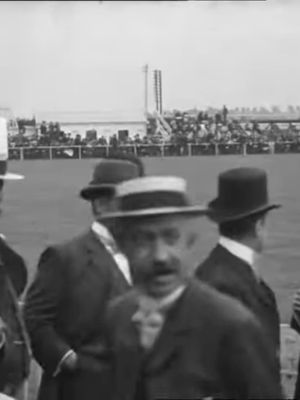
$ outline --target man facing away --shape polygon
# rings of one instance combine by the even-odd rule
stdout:
[[[198,399],[202,398],[269,399],[282,398],[280,384],[276,371],[276,359],[256,318],[239,302],[214,290],[192,277],[192,269],[188,262],[189,253],[195,241],[194,218],[206,214],[206,208],[188,205],[185,180],[176,177],[140,177],[117,186],[119,211],[106,214],[102,218],[115,220],[116,236],[123,251],[128,257],[135,286],[133,290],[113,301],[108,310],[106,335],[112,354],[113,363],[112,400]]]
[[[22,317],[18,299],[24,290],[27,282],[27,270],[23,258],[10,247],[1,236],[0,241],[0,397],[7,398],[3,395],[18,397],[21,393],[24,382],[29,375],[30,359],[30,349],[29,342]],[[0,204],[2,203],[4,182],[12,180],[17,180],[25,178],[21,175],[7,172],[8,148],[8,140],[6,120],[0,117]]]
[[[196,277],[212,286],[221,292],[230,295],[250,309],[259,320],[264,328],[267,339],[272,345],[278,359],[278,376],[280,376],[280,320],[275,296],[272,290],[263,279],[257,264],[257,260],[263,249],[264,244],[266,219],[269,211],[280,206],[268,201],[267,178],[265,171],[257,168],[243,168],[232,169],[220,174],[219,178],[217,198],[209,203],[208,207],[209,211],[208,215],[219,227],[220,237],[219,241],[206,260],[196,269]]]
[[[114,208],[114,189],[116,184],[144,174],[142,163],[136,157],[115,155],[114,157],[102,160],[95,168],[93,178],[89,185],[81,190],[81,197],[90,202],[94,219],[91,227],[84,233],[64,243],[49,247],[42,253],[35,278],[28,292],[25,304],[25,318],[32,345],[33,355],[44,370],[38,399],[45,400],[107,399],[106,389],[109,373],[107,362],[106,348],[103,344],[103,319],[108,300],[128,290],[131,280],[127,259],[118,249],[107,224],[99,222],[99,217],[105,212]]]

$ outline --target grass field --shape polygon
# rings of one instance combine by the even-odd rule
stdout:
[[[291,297],[300,284],[300,155],[265,155],[244,157],[240,156],[160,158],[144,158],[147,174],[172,174],[181,176],[187,179],[192,199],[197,202],[206,202],[216,195],[218,173],[228,168],[242,166],[255,166],[265,168],[269,175],[269,189],[271,199],[282,204],[282,208],[271,213],[268,222],[269,233],[264,257],[260,261],[261,272],[274,289],[278,300],[282,322],[289,322],[291,311]],[[6,235],[8,240],[23,256],[27,263],[31,281],[34,274],[39,255],[45,246],[70,238],[86,228],[91,220],[89,205],[78,197],[78,191],[90,180],[93,168],[97,160],[59,160],[57,161],[36,161],[10,162],[9,171],[22,173],[27,177],[24,181],[8,183],[5,188],[4,207],[0,231]],[[198,221],[199,236],[196,248],[190,258],[195,265],[205,257],[217,240],[217,231],[215,226],[204,218]]]

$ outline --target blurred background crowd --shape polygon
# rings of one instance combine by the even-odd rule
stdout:
[[[68,146],[110,146],[114,147],[128,145],[150,145],[159,144],[184,146],[188,144],[203,144],[222,143],[226,144],[241,143],[276,143],[287,142],[300,143],[300,123],[292,122],[270,122],[250,121],[229,117],[227,108],[224,106],[222,110],[212,115],[202,111],[192,112],[179,111],[165,112],[163,117],[170,128],[168,135],[164,135],[157,128],[157,118],[149,113],[147,120],[147,133],[143,138],[138,134],[128,137],[119,138],[116,134],[109,137],[98,137],[96,130],[87,131],[85,137],[79,135],[73,136],[61,129],[59,123],[51,121],[45,121],[38,127],[34,118],[30,120],[26,119],[17,119],[17,131],[14,135],[10,135],[9,142],[10,147]],[[25,135],[25,131],[31,128],[32,135]]]

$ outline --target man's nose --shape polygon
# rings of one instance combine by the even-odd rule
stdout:
[[[153,257],[155,262],[158,263],[163,263],[163,264],[167,262],[169,258],[168,248],[167,247],[163,242],[163,241],[158,240],[155,245]]]

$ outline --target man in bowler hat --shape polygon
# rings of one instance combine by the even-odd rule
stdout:
[[[218,190],[218,197],[210,202],[208,206],[210,219],[218,225],[220,236],[218,243],[206,260],[196,269],[196,275],[201,281],[209,284],[218,290],[235,298],[252,311],[263,326],[267,338],[278,358],[278,376],[280,373],[280,361],[279,357],[280,341],[280,320],[275,296],[272,290],[263,279],[257,265],[257,259],[264,247],[265,224],[268,213],[273,209],[279,208],[278,204],[270,203],[268,199],[267,178],[265,171],[257,168],[246,168],[242,167],[229,170],[219,175]]]
[[[143,165],[140,160],[132,156],[114,154],[113,158],[106,158],[96,165],[92,180],[80,193],[81,197],[90,203],[94,219],[91,227],[82,234],[64,243],[49,247],[41,254],[35,278],[28,292],[25,304],[25,318],[32,345],[33,354],[43,370],[43,374],[38,399],[45,400],[108,399],[106,388],[109,378],[109,367],[107,363],[107,352],[103,342],[103,319],[107,302],[112,298],[127,291],[131,283],[130,271],[126,257],[119,251],[108,225],[99,221],[103,212],[113,209],[115,184],[144,174]]]
[[[30,358],[30,349],[29,342],[22,317],[18,299],[24,290],[27,282],[27,270],[23,258],[18,254],[8,245],[2,236],[0,239],[0,396],[4,394],[15,397],[21,394],[22,386],[29,374]],[[8,147],[7,123],[4,118],[0,118],[0,204],[2,203],[3,195],[4,182],[23,179],[22,175],[11,173],[7,171]]]
[[[139,178],[125,182],[117,187],[118,211],[102,215],[104,219],[115,219],[116,237],[122,249],[129,259],[134,285],[133,290],[113,301],[108,309],[106,336],[111,348],[113,363],[112,400],[198,399],[203,398],[252,399],[282,399],[281,389],[276,372],[276,357],[267,345],[264,333],[256,318],[239,302],[211,288],[193,277],[193,269],[188,260],[190,251],[195,241],[196,232],[193,222],[196,218],[206,214],[206,207],[188,204],[185,181],[181,178],[160,176]]]

